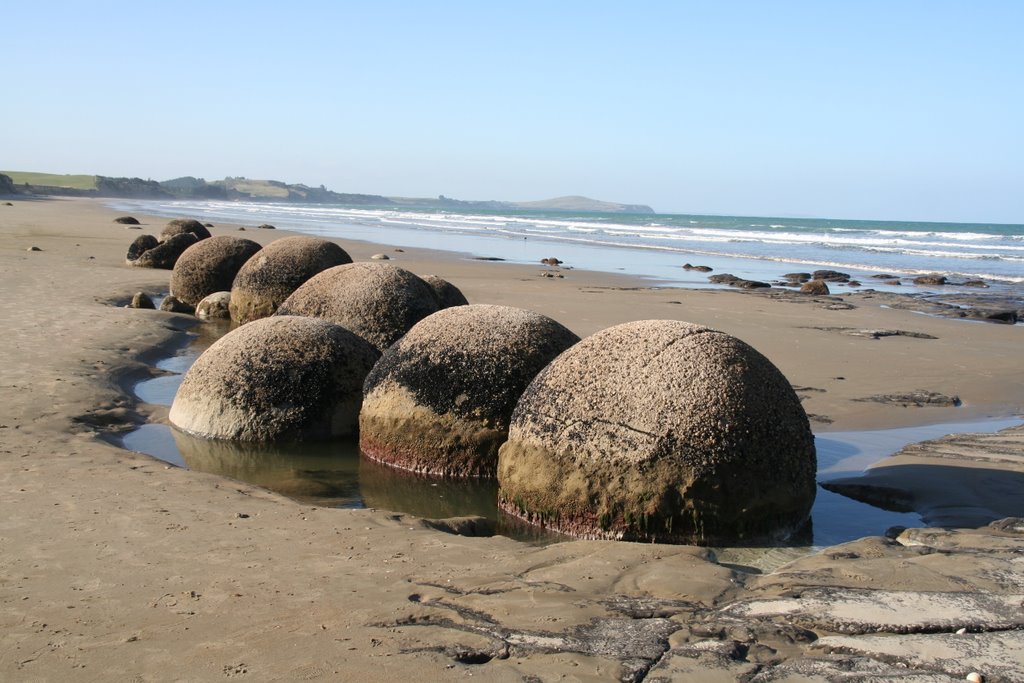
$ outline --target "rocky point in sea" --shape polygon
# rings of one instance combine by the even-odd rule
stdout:
[[[769,360],[745,343],[723,332],[679,321],[647,320],[619,325],[594,334],[563,353],[532,381],[514,411],[508,440],[498,452],[499,504],[503,510],[539,525],[581,537],[699,544],[742,543],[787,535],[805,523],[815,496],[816,454],[808,419],[790,383]]]
[[[390,465],[417,472],[453,476],[495,476],[498,449],[507,437],[510,418],[522,392],[541,369],[580,338],[553,319],[525,309],[491,305],[467,305],[448,308],[423,319],[386,351],[366,380],[360,422],[360,448],[366,456]]]

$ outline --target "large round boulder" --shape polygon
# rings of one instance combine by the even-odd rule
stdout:
[[[193,234],[197,240],[203,240],[211,237],[211,233],[203,224],[196,220],[192,219],[174,219],[168,223],[162,231],[160,237],[160,241],[165,241],[176,235],[187,233]]]
[[[350,256],[337,244],[320,238],[304,236],[294,236],[276,240],[267,245],[240,269],[231,287],[231,318],[240,324],[272,315],[286,298],[313,276],[329,268],[353,262]]]
[[[460,289],[448,281],[436,275],[427,275],[423,279],[433,290],[438,301],[440,308],[447,308],[468,305],[468,301]]]
[[[263,442],[310,440],[355,434],[357,428],[363,381],[380,354],[363,339],[343,328],[327,321],[302,317],[282,316],[263,319],[238,328],[215,342],[196,360],[183,379],[169,413],[171,423],[189,433],[203,437]]]
[[[531,311],[495,305],[464,305],[446,309],[425,318],[387,350],[366,380],[360,422],[360,448],[367,457],[411,471],[450,476],[495,476],[498,450],[506,438],[511,417],[519,397],[540,370],[580,338],[552,319]]]
[[[194,306],[210,294],[221,291],[229,291],[236,276],[242,266],[261,249],[261,245],[251,240],[230,236],[217,236],[197,242],[183,252],[174,266],[170,284],[170,292],[183,301]]]
[[[581,537],[703,544],[733,544],[787,536],[806,522],[815,496],[816,454],[808,419],[790,383],[769,360],[740,340],[709,328],[676,321],[638,321],[606,329],[573,346],[542,371],[526,390],[513,415],[508,442],[500,449],[498,471],[500,508],[539,525]]]
[[[278,308],[277,315],[298,315],[322,318],[332,321],[362,336],[382,352],[401,337],[418,322],[439,309],[437,299],[430,286],[411,272],[390,264],[375,262],[348,264],[334,267],[317,274],[293,292]]]

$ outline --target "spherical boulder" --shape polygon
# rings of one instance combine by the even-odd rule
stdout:
[[[355,434],[364,380],[380,354],[366,341],[345,329],[328,321],[294,316],[279,316],[262,319],[236,329],[215,342],[196,360],[183,379],[169,413],[170,422],[184,431],[203,437],[263,442],[311,440]]]
[[[207,228],[197,220],[191,219],[176,219],[169,222],[162,231],[160,237],[160,241],[165,241],[176,235],[186,233],[191,233],[199,240],[210,238],[211,234]]]
[[[513,415],[509,438],[498,453],[499,506],[505,511],[539,525],[581,537],[702,544],[735,544],[784,537],[805,523],[815,496],[816,454],[808,419],[790,383],[769,360],[740,340],[710,328],[676,321],[639,321],[613,327],[592,335],[558,357],[528,386]]]
[[[294,236],[276,240],[267,245],[256,255],[247,261],[238,272],[231,287],[231,318],[237,322],[242,323],[272,315],[286,298],[313,276],[329,268],[353,262],[350,256],[337,244],[320,238],[303,236]]]
[[[446,309],[425,318],[387,350],[366,380],[360,422],[360,447],[365,455],[381,462],[412,471],[450,476],[495,476],[498,449],[505,440],[513,410],[526,387],[542,368],[580,339],[576,335],[549,317],[521,309],[490,305],[465,305]]]
[[[220,291],[211,294],[202,299],[195,307],[195,316],[204,320],[222,320],[230,318],[229,308],[230,296],[230,292],[224,291]]]
[[[230,236],[218,236],[196,242],[182,253],[173,269],[170,285],[170,292],[182,300],[194,306],[207,296],[215,292],[230,290],[235,277],[243,265],[247,261],[261,249],[261,245],[251,240]]]
[[[375,262],[365,262],[337,266],[319,273],[295,290],[278,308],[277,315],[302,315],[330,320],[362,336],[382,352],[401,337],[418,322],[439,309],[435,295],[429,285],[412,273],[391,264]]]
[[[436,275],[429,275],[423,278],[426,283],[431,286],[437,298],[440,308],[449,308],[455,306],[461,306],[468,305],[468,301],[462,292],[456,286]]]

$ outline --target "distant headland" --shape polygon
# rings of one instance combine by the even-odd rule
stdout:
[[[602,201],[580,196],[568,196],[536,201],[518,202],[491,200],[479,201],[454,199],[443,195],[433,198],[391,197],[379,195],[335,192],[322,185],[315,187],[272,180],[259,180],[242,177],[230,177],[214,181],[188,176],[162,181],[132,177],[110,177],[98,175],[68,175],[14,171],[0,171],[0,194],[18,194],[147,199],[183,199],[332,204],[377,207],[510,211],[550,211],[614,213],[655,213],[650,206]]]

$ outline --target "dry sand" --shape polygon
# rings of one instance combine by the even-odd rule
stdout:
[[[177,468],[113,447],[97,437],[162,414],[132,398],[125,386],[153,373],[147,362],[182,342],[191,317],[122,307],[134,291],[166,292],[170,273],[125,267],[125,249],[140,232],[111,222],[116,213],[91,200],[12,200],[14,206],[0,205],[0,309],[5,328],[0,385],[0,680],[317,680],[454,680],[474,675],[493,680],[630,680],[666,678],[806,680],[833,667],[891,673],[901,660],[864,641],[829,655],[811,646],[815,636],[894,630],[871,619],[894,591],[956,592],[958,601],[929,600],[906,631],[919,634],[950,629],[949,613],[964,612],[970,631],[1024,627],[1022,550],[1024,527],[931,533],[926,539],[868,539],[807,558],[773,574],[759,577],[712,563],[700,548],[576,541],[537,549],[503,538],[463,538],[428,529],[420,520],[383,511],[316,509],[232,480]],[[348,242],[342,244],[357,261],[386,249],[398,266],[452,280],[472,302],[521,306],[551,316],[582,336],[628,319],[673,318],[709,325],[744,339],[771,359],[802,392],[808,413],[832,419],[815,430],[901,426],[1024,413],[1023,328],[934,318],[867,305],[832,311],[813,297],[796,304],[738,292],[654,289],[640,279],[566,270],[563,278],[540,277],[545,267],[474,261],[454,254]],[[1024,677],[1015,639],[977,638],[966,645],[976,657],[942,658],[950,644],[915,641],[910,667],[940,680],[967,675],[964,662],[990,664],[989,681]],[[855,399],[918,389],[960,396],[960,408],[903,408]],[[813,599],[770,602],[796,585],[837,592],[835,602],[853,608],[815,620]],[[907,330],[937,337],[860,338],[834,328]],[[265,243],[287,233],[219,225],[212,234],[237,234]],[[144,232],[158,234],[166,220],[140,216]]]

